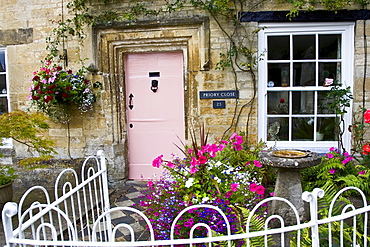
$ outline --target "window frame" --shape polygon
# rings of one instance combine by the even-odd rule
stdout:
[[[0,47],[0,51],[2,51],[4,52],[5,62],[5,70],[4,72],[0,72],[0,75],[5,75],[6,87],[6,94],[2,94],[0,91],[0,97],[2,98],[6,98],[7,100],[7,104],[8,112],[12,111],[11,110],[10,105],[9,88],[10,88],[9,83],[9,69],[7,55],[7,48],[5,47]],[[12,147],[12,140],[10,137],[9,139],[7,138],[8,139],[3,139],[3,145],[0,147]]]
[[[265,142],[268,147],[274,147],[278,149],[286,149],[290,148],[308,150],[320,153],[326,153],[330,147],[338,147],[338,141],[267,141],[267,134],[268,123],[267,118],[267,91],[279,91],[279,88],[268,88],[267,84],[268,80],[267,43],[267,37],[272,35],[321,34],[342,34],[341,46],[342,55],[340,59],[341,63],[341,81],[344,87],[350,86],[353,90],[354,70],[354,30],[355,22],[302,23],[265,23],[259,23],[258,45],[259,57],[262,57],[258,64],[258,138]],[[351,106],[346,108],[347,112],[344,117],[345,123],[344,129],[348,129],[352,121],[352,100]],[[349,131],[345,131],[343,137],[343,146],[349,151],[351,147],[351,135]],[[320,87],[314,86],[306,89],[291,87],[292,91],[320,91]]]

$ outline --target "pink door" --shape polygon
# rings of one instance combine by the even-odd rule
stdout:
[[[163,170],[152,167],[152,160],[160,155],[164,155],[164,159],[171,159],[171,154],[181,155],[181,152],[174,144],[182,147],[180,140],[184,141],[185,130],[184,121],[184,104],[183,81],[183,57],[182,52],[172,52],[168,53],[144,53],[130,54],[126,55],[126,94],[128,139],[129,171],[129,179],[144,180],[159,178]]]

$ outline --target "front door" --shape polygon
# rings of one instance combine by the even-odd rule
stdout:
[[[183,64],[183,56],[182,52],[166,52],[162,53],[141,53],[127,54],[126,57],[125,79],[126,83],[126,102],[128,137],[129,175],[129,179],[139,180],[143,179],[145,180],[159,178],[163,170],[152,167],[152,160],[160,155],[164,155],[163,159],[171,159],[171,154],[181,155],[181,152],[175,145],[182,147],[180,140],[184,142],[185,131],[184,116]]]

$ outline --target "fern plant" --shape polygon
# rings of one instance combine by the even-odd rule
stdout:
[[[369,175],[368,168],[362,164],[354,161],[356,160],[346,152],[342,154],[335,148],[331,148],[328,153],[324,155],[320,164],[306,169],[302,170],[301,175],[303,189],[307,191],[311,191],[315,188],[321,188],[324,186],[332,185],[337,191],[345,187],[354,186],[359,188],[368,194],[370,192]]]
[[[343,231],[341,228],[341,222],[337,221],[331,223],[332,246],[338,246],[341,242],[340,238],[340,234],[343,234],[343,242],[341,246],[352,246],[353,237],[353,233],[354,229],[349,223],[353,221],[343,221]],[[318,199],[318,218],[321,219],[329,217],[329,207],[337,192],[336,186],[327,182],[322,188],[325,192],[325,196]],[[364,246],[364,222],[363,215],[357,215],[356,218],[356,241],[359,246]],[[352,202],[347,198],[340,195],[333,207],[332,214],[331,216],[336,215],[340,215],[345,205],[352,204]],[[324,247],[329,246],[328,238],[329,238],[329,224],[323,224],[319,226],[320,245],[319,243],[319,247]],[[302,229],[301,234],[300,246],[304,247],[308,247],[312,246],[311,230],[310,228]],[[291,238],[290,245],[292,247],[297,247],[297,237],[296,235]],[[368,240],[369,242],[370,238],[367,235]]]

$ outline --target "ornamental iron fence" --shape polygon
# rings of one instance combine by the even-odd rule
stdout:
[[[45,188],[40,186],[35,186],[26,191],[19,203],[9,202],[3,207],[2,218],[7,247],[16,246],[142,246],[205,245],[235,246],[236,241],[243,241],[244,246],[256,246],[252,240],[258,237],[262,239],[264,246],[269,246],[271,237],[275,240],[274,246],[322,246],[324,241],[326,246],[368,246],[368,235],[369,221],[368,216],[370,209],[364,193],[356,187],[348,187],[336,193],[328,208],[328,216],[320,217],[318,213],[318,199],[324,196],[324,191],[318,188],[302,194],[302,199],[309,204],[310,220],[306,222],[300,222],[298,211],[291,202],[283,198],[275,197],[266,198],[259,203],[250,211],[244,227],[242,233],[232,234],[229,221],[222,210],[212,205],[194,205],[186,208],[179,213],[172,222],[169,240],[156,240],[153,226],[144,213],[133,207],[118,207],[110,208],[106,162],[103,151],[98,151],[97,156],[88,157],[84,162],[80,174],[69,168],[62,171],[56,179],[53,200]],[[215,234],[207,224],[203,223],[194,224],[191,228],[187,239],[178,239],[175,233],[175,227],[185,213],[206,208],[211,209],[223,219],[227,229],[225,235]],[[270,203],[274,200],[286,203],[291,209],[295,216],[294,225],[285,224],[284,218],[278,215],[271,215],[264,217],[264,226],[258,230],[252,227],[252,220],[262,206]],[[149,236],[147,241],[135,241],[135,229],[126,222],[112,223],[112,218],[118,212],[129,212],[137,214],[145,221]],[[341,204],[341,211],[337,213],[336,202],[348,191],[354,191],[360,200],[360,206],[356,206],[352,203]],[[46,203],[35,201],[29,205],[25,205],[26,198],[36,191],[42,194]],[[117,241],[116,236],[120,229],[125,229],[130,233],[131,241]],[[208,231],[208,236],[203,238],[194,237],[194,232],[197,227],[202,227]],[[271,221],[278,222],[278,226],[271,227]],[[19,227],[13,228],[13,222],[17,222]]]

